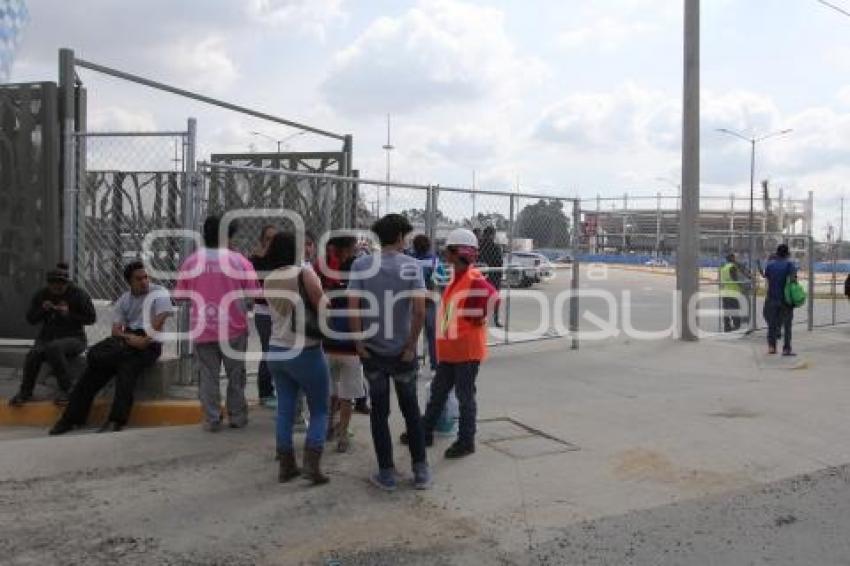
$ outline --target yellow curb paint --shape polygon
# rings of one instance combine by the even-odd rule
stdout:
[[[160,400],[162,401],[139,401],[134,404],[128,425],[133,426],[175,426],[201,423],[202,419],[200,404],[196,401]],[[32,402],[20,407],[10,407],[6,399],[0,399],[0,426],[51,426],[60,418],[63,409],[48,401]],[[92,406],[89,418],[89,424],[100,424],[106,420],[111,404],[111,400],[96,400]]]

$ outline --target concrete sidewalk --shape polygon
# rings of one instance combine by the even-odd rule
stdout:
[[[849,329],[843,328],[798,334],[795,340],[800,356],[794,360],[766,356],[761,336],[738,341],[587,343],[576,353],[563,341],[498,348],[479,378],[480,427],[477,454],[461,461],[445,461],[441,453],[451,440],[442,438],[430,453],[435,472],[435,489],[418,493],[405,486],[393,495],[376,491],[365,480],[374,467],[367,417],[355,417],[354,453],[325,458],[333,483],[321,488],[276,484],[272,413],[256,408],[249,429],[208,435],[195,426],[136,430],[107,435],[81,433],[59,438],[24,438],[18,429],[6,441],[0,433],[0,555],[12,563],[163,564],[321,564],[332,557],[344,564],[436,564],[689,563],[685,554],[672,563],[655,554],[639,562],[622,549],[607,549],[606,559],[594,559],[592,544],[583,551],[563,545],[588,525],[700,499],[742,493],[775,481],[850,462],[846,425],[850,407],[850,380],[845,378]],[[409,458],[401,446],[395,456],[399,470],[408,474]],[[848,527],[829,532],[830,536],[847,541]],[[401,429],[399,415],[394,411],[394,437]]]

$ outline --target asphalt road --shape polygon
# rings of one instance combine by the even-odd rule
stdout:
[[[533,564],[602,565],[790,565],[845,565],[850,563],[850,466],[840,466],[729,494],[674,504],[572,525],[552,540],[536,549]]]
[[[585,333],[595,333],[608,324],[619,331],[616,338],[627,339],[635,332],[660,333],[672,329],[676,317],[675,290],[675,276],[662,272],[644,272],[598,264],[581,266],[580,330]],[[567,330],[569,320],[569,303],[564,294],[570,289],[571,268],[561,268],[552,281],[538,284],[527,290],[512,290],[510,300],[505,302],[511,309],[509,328],[512,333],[543,335],[547,330],[556,330],[560,320],[561,330]],[[716,333],[720,331],[720,318],[716,312],[707,312],[720,306],[713,300],[706,300],[699,305],[706,310],[699,318],[699,326],[702,331]],[[833,303],[830,299],[815,299],[814,325],[827,325],[832,323]],[[842,298],[835,302],[836,322],[850,323],[850,302]],[[807,307],[795,310],[795,324],[800,329],[804,329],[808,318]],[[765,324],[761,313],[762,299],[759,297],[756,313],[757,328],[763,328]],[[706,293],[716,293],[716,286],[705,284],[701,290]],[[585,342],[597,339],[588,334],[582,338]]]

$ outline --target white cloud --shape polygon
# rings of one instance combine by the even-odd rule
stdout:
[[[491,162],[500,156],[508,141],[499,133],[487,128],[468,125],[461,125],[434,135],[428,145],[429,149],[443,158],[466,167],[472,167]]]
[[[567,145],[584,151],[604,150],[642,145],[650,135],[665,138],[670,135],[665,130],[669,123],[669,110],[674,107],[671,99],[660,92],[647,89],[631,84],[616,92],[595,92],[571,94],[545,110],[536,127],[535,136],[542,141]],[[656,126],[651,130],[647,130],[646,125],[654,121]]]
[[[559,35],[556,43],[562,48],[571,49],[591,47],[607,51],[613,51],[628,42],[638,37],[649,34],[656,30],[657,26],[642,21],[627,21],[614,19],[606,17],[596,21],[589,25],[566,30]]]
[[[383,17],[376,20],[348,46],[336,54],[333,66],[322,87],[325,97],[338,111],[359,113],[406,112],[449,103],[455,104],[478,100],[497,92],[503,94],[539,74],[542,63],[520,56],[506,31],[504,14],[499,10],[454,0],[422,0],[398,18]]]
[[[812,107],[791,113],[783,113],[770,96],[744,91],[718,93],[707,91],[702,96],[701,122],[702,154],[702,178],[704,183],[729,186],[745,181],[749,174],[749,147],[746,142],[715,131],[721,127],[736,131],[747,137],[764,134],[787,128],[793,129],[792,134],[767,141],[757,147],[757,177],[803,178],[820,179],[850,165],[850,112],[827,107]],[[568,147],[573,153],[591,157],[608,156],[616,162],[627,156],[650,163],[673,160],[680,150],[681,130],[681,103],[675,95],[631,85],[614,92],[592,92],[572,94],[544,111],[535,129],[534,138],[548,145]],[[638,168],[629,172],[629,179],[654,174]]]
[[[155,51],[157,57],[168,63],[173,73],[183,78],[182,83],[202,91],[225,92],[235,82],[239,75],[236,65],[228,51],[225,39],[217,35],[211,35],[204,38],[181,39],[174,43],[163,46]]]
[[[258,23],[274,26],[283,29],[301,29],[324,40],[330,25],[337,21],[344,19],[345,14],[342,8],[343,0],[251,0],[246,3],[246,10],[252,19]]]
[[[117,105],[94,109],[88,117],[88,130],[93,131],[120,131],[135,132],[154,131],[158,130],[156,119],[150,111],[134,111]]]
[[[836,100],[843,105],[850,106],[850,86],[847,86],[840,89],[836,97]]]

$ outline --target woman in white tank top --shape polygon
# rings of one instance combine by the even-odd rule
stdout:
[[[302,267],[294,234],[281,232],[274,237],[269,247],[267,258],[272,271],[265,280],[264,295],[270,307],[272,330],[267,363],[273,378],[278,398],[276,433],[276,440],[279,463],[279,481],[286,482],[300,475],[296,462],[292,438],[293,419],[298,391],[304,390],[309,410],[310,420],[305,440],[302,475],[314,484],[328,483],[329,479],[320,471],[320,462],[327,431],[329,392],[329,372],[320,337],[307,335],[306,313],[309,309],[319,313],[326,312],[326,300],[318,277],[312,269]]]

